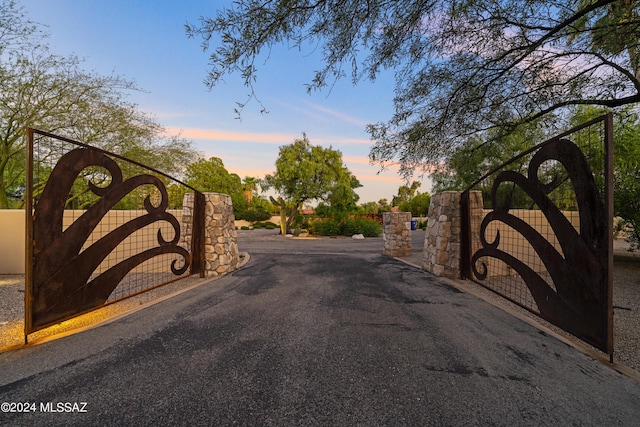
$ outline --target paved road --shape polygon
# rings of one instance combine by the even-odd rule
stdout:
[[[37,413],[0,413],[1,425],[361,425],[636,425],[640,416],[640,384],[490,305],[457,290],[423,271],[380,255],[380,241],[336,239],[296,241],[256,234],[252,242],[241,234],[241,248],[252,250],[252,260],[237,272],[109,324],[52,342],[0,355],[0,402],[36,402]],[[86,413],[41,413],[41,409],[74,409],[73,402]]]

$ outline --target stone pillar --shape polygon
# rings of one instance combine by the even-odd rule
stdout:
[[[432,195],[428,216],[428,223],[425,235],[425,240],[423,254],[423,268],[437,276],[452,278],[460,278],[460,247],[461,239],[460,192],[452,191],[441,192]]]
[[[214,277],[227,273],[236,269],[239,264],[239,255],[237,241],[237,233],[235,229],[235,220],[231,198],[229,195],[217,193],[204,193],[205,199],[205,218],[203,218],[205,230],[205,277]],[[190,248],[194,197],[194,193],[188,193],[184,195],[182,220],[183,240],[186,248]]]
[[[208,277],[221,275],[235,270],[239,264],[239,257],[237,241],[237,233],[235,229],[235,219],[233,211],[232,201],[230,195],[215,193],[205,193],[206,204],[205,211],[205,272]]]
[[[461,278],[461,254],[462,230],[461,212],[460,208],[461,192],[448,191],[432,195],[428,216],[428,225],[426,230],[422,265],[424,269],[438,276],[456,279]],[[478,191],[472,191],[469,196],[470,212],[470,226],[471,250],[477,250],[479,243],[479,226],[482,219],[482,194]]]
[[[387,212],[383,214],[383,239],[384,245],[383,254],[392,257],[411,256],[411,221],[412,217],[410,212]]]

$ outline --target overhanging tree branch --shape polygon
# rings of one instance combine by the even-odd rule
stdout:
[[[301,50],[308,42],[316,42],[324,54],[324,66],[313,74],[307,90],[323,88],[331,75],[335,80],[343,77],[349,61],[353,83],[365,76],[372,80],[385,68],[394,70],[396,78],[395,112],[388,122],[369,125],[367,130],[374,141],[370,159],[385,162],[399,161],[403,172],[409,173],[419,164],[437,164],[461,146],[469,135],[480,135],[497,126],[505,132],[513,131],[518,125],[561,109],[586,103],[613,107],[638,102],[640,91],[640,54],[638,50],[640,35],[639,0],[474,0],[461,2],[444,0],[420,1],[346,0],[274,0],[270,1],[238,0],[234,9],[220,12],[214,20],[201,20],[201,25],[188,27],[189,36],[201,36],[206,49],[217,35],[220,42],[211,57],[213,84],[225,74],[239,71],[255,96],[253,83],[258,72],[255,62],[263,48],[289,42]]]

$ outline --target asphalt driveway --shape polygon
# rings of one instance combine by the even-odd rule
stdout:
[[[241,270],[108,324],[58,340],[0,355],[0,402],[10,402],[18,412],[0,412],[1,425],[508,425],[636,425],[640,416],[640,384],[537,329],[419,269],[381,255],[381,241],[340,239],[296,240],[258,233],[240,235],[240,248],[251,253],[251,261]]]

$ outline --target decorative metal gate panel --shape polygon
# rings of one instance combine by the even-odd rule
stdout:
[[[613,322],[612,299],[613,148],[612,117],[610,113],[536,146],[497,168],[479,180],[463,193],[461,205],[465,230],[462,251],[462,274],[611,355],[613,351]]]
[[[45,327],[186,276],[203,272],[204,256],[204,195],[158,171],[111,153],[42,131],[27,129],[27,183],[26,188],[27,238],[26,292],[25,305],[25,336]],[[181,234],[181,225],[176,212],[169,211],[168,182],[181,194],[180,186],[185,186],[196,193],[190,243]]]

